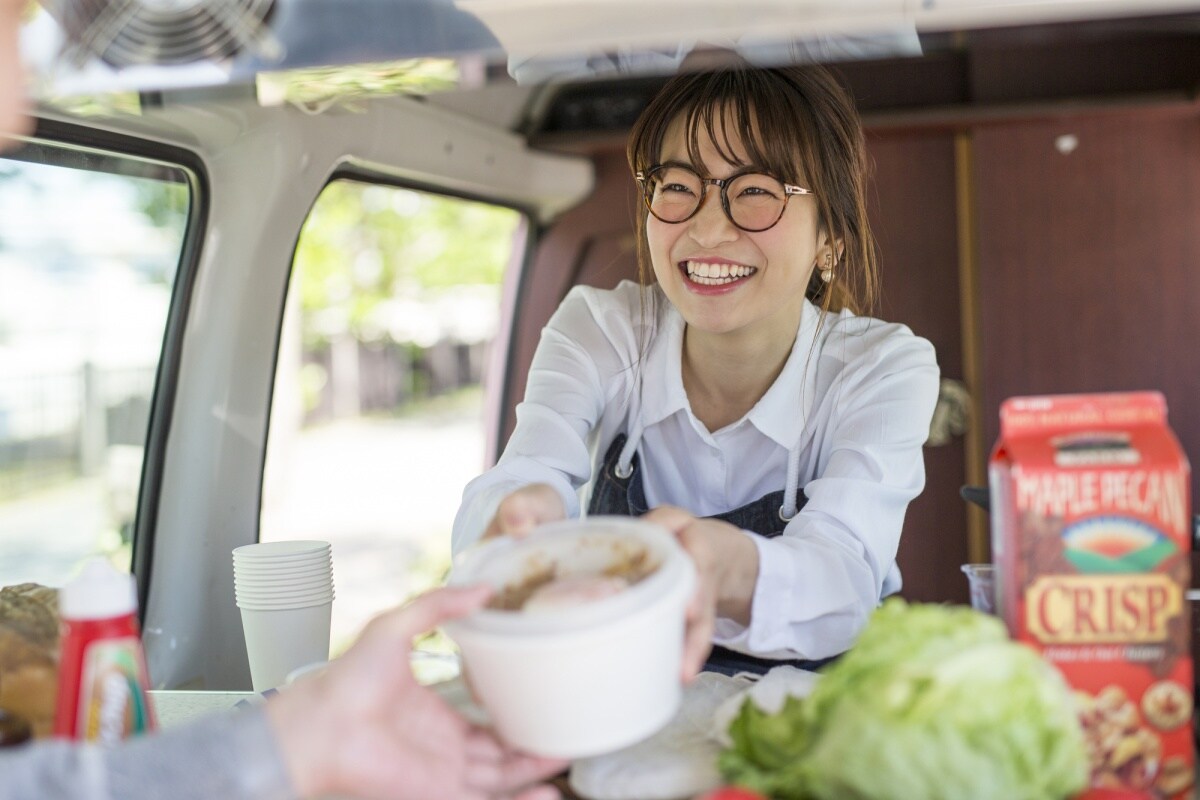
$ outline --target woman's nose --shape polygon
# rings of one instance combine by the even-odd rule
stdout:
[[[719,192],[710,189],[702,199],[699,210],[689,221],[689,234],[694,241],[702,247],[709,248],[734,240],[738,237],[739,231],[725,213],[723,209]]]

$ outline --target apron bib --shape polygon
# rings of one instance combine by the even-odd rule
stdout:
[[[619,434],[606,451],[601,472],[595,479],[587,512],[588,516],[599,515],[640,516],[648,511],[637,453],[633,455],[627,475],[621,476],[619,468],[620,455],[627,439],[626,434]],[[784,490],[778,490],[733,510],[707,518],[730,523],[736,527],[769,538],[780,536],[788,522],[782,517]],[[774,666],[788,665],[807,670],[815,670],[835,660],[838,656],[814,660],[766,659],[733,651],[715,644],[703,669],[728,675],[744,672],[763,674]],[[797,498],[797,507],[801,509],[807,500],[802,491]]]

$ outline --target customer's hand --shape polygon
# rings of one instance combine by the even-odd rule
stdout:
[[[267,711],[296,791],[305,798],[334,794],[381,800],[485,800],[492,798],[543,800],[560,796],[553,787],[533,785],[565,768],[566,762],[517,754],[500,744],[490,733],[467,722],[431,690],[416,683],[409,666],[412,637],[448,619],[460,617],[484,605],[491,592],[485,586],[468,589],[442,589],[424,595],[403,608],[382,615],[369,624],[357,643],[320,676],[300,681],[269,701]]]
[[[520,488],[506,496],[499,505],[495,515],[483,534],[483,538],[504,535],[523,537],[540,524],[565,519],[566,512],[561,496],[550,484],[538,483]]]
[[[749,537],[731,524],[717,520],[699,518],[679,508],[663,506],[647,512],[642,518],[660,525],[672,532],[693,560],[697,573],[697,589],[687,609],[688,622],[683,653],[683,680],[690,681],[697,675],[711,650],[716,618],[720,616],[748,625],[750,621],[754,589],[757,582],[759,564],[757,547]]]

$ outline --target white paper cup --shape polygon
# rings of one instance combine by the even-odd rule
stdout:
[[[287,597],[262,597],[238,596],[236,602],[238,608],[256,608],[260,609],[275,608],[285,609],[303,607],[331,602],[335,597],[334,591],[326,591],[326,592],[298,595]]]
[[[278,600],[293,599],[304,596],[327,594],[333,592],[333,576],[331,570],[326,570],[308,575],[300,575],[283,578],[266,579],[251,575],[249,576],[235,570],[234,577],[235,594],[239,600],[245,598],[268,599]]]
[[[238,595],[238,608],[300,608],[334,600],[334,590],[329,589],[324,591],[310,591],[310,593],[298,593],[286,596],[268,595]]]
[[[332,587],[325,586],[284,592],[257,592],[249,590],[239,590],[235,594],[239,606],[245,604],[245,601],[268,601],[296,605],[297,601],[314,598],[327,598],[334,594]]]
[[[240,597],[244,596],[248,597],[279,598],[290,596],[316,594],[329,592],[333,590],[332,581],[326,580],[302,584],[291,584],[266,587],[252,584],[235,586],[235,595]]]
[[[260,560],[278,563],[291,559],[309,559],[331,552],[331,543],[317,540],[303,540],[298,541],[262,542],[237,547],[232,551],[235,562]]]
[[[332,585],[332,573],[327,573],[283,579],[262,579],[235,574],[235,588],[240,591],[247,590],[253,590],[266,592],[295,590],[308,588],[327,587]]]
[[[294,567],[248,567],[234,564],[233,569],[234,575],[239,575],[246,578],[253,578],[272,579],[301,577],[313,575],[326,575],[334,570],[334,565],[327,559],[324,564],[316,564]]]
[[[233,564],[241,570],[265,570],[292,569],[317,564],[330,564],[335,555],[328,551],[310,553],[302,555],[279,555],[275,557],[242,558],[237,555],[233,556]]]
[[[320,604],[299,608],[258,609],[242,606],[240,609],[254,692],[258,692],[284,685],[289,674],[300,667],[328,659],[332,602],[332,598]]]

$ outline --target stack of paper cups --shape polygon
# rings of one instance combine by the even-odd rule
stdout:
[[[237,604],[241,614],[253,686],[257,692],[283,685],[288,674],[299,667],[328,659],[332,602],[334,597],[331,550],[330,543],[319,541],[282,541],[241,546],[233,550],[234,584]]]

